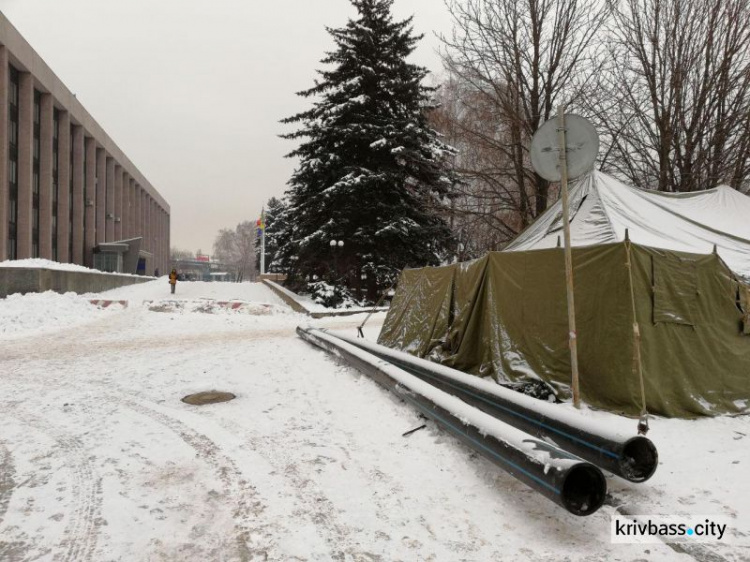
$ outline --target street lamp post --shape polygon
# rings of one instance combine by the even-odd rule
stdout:
[[[330,245],[332,252],[333,256],[334,268],[334,277],[338,278],[338,254],[344,246],[344,240],[330,240]],[[337,252],[336,248],[339,248],[339,251]]]

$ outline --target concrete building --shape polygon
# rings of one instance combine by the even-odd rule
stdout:
[[[0,261],[39,257],[61,262],[69,262],[110,271],[121,271],[154,274],[155,269],[164,274],[168,266],[170,241],[170,208],[168,204],[5,17],[0,12],[0,107],[5,108],[0,113]]]

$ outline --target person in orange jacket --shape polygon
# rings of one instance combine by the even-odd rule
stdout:
[[[170,273],[169,276],[169,282],[171,286],[171,293],[174,294],[175,292],[177,280],[178,275],[176,269],[173,268]]]

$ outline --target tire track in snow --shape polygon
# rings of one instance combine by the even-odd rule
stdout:
[[[274,544],[258,544],[248,545],[250,541],[257,543],[258,533],[262,535],[264,525],[250,525],[250,518],[261,516],[266,507],[255,487],[246,480],[234,460],[222,452],[219,446],[206,435],[195,430],[183,422],[136,401],[131,398],[146,400],[148,398],[128,393],[132,398],[111,393],[111,387],[90,384],[89,386],[97,386],[97,390],[105,393],[101,398],[114,405],[127,408],[150,419],[155,422],[168,428],[197,453],[199,457],[211,466],[223,486],[221,493],[230,502],[236,502],[232,511],[235,527],[236,546],[240,560],[253,560],[257,556],[266,556]]]
[[[331,560],[377,560],[378,556],[361,550],[357,536],[359,531],[342,520],[333,503],[326,495],[322,487],[306,475],[307,467],[300,467],[299,463],[290,461],[276,442],[263,442],[253,433],[245,429],[244,437],[252,444],[253,451],[262,457],[281,475],[290,482],[300,506],[295,515],[309,519],[329,547]],[[261,507],[254,515],[260,514],[265,508],[257,499],[255,488],[248,485],[234,461],[223,453],[218,445],[204,434],[197,432],[184,423],[143,404],[149,403],[158,408],[147,395],[110,383],[86,381],[88,387],[95,387],[106,396],[101,397],[118,406],[125,406],[169,428],[213,466],[225,488],[222,492],[228,497],[240,498],[234,517],[252,512],[243,500],[247,486],[251,489],[252,506]],[[236,435],[238,428],[228,420],[208,413],[208,417],[212,419],[230,434]],[[258,529],[249,530],[242,524],[235,527],[239,539],[256,533]],[[269,550],[261,548],[253,553],[265,555]],[[283,334],[296,332],[285,330],[278,330]],[[224,340],[226,335],[222,334],[219,339]]]
[[[12,457],[10,452],[4,444],[0,443],[0,524],[2,524],[15,488],[15,483],[14,478],[15,474],[15,470]]]
[[[261,439],[247,428],[242,428],[244,438],[251,443],[253,451],[261,456],[281,475],[290,482],[300,505],[293,515],[309,520],[328,546],[331,561],[356,560],[364,562],[380,560],[380,556],[367,552],[363,552],[359,545],[358,537],[360,530],[352,527],[343,521],[333,502],[327,497],[323,488],[306,474],[310,467],[300,467],[300,463],[295,461],[283,452],[285,447],[280,447],[278,442],[272,439]],[[238,427],[225,418],[208,414],[212,419],[228,431],[236,434]],[[296,427],[295,431],[304,430],[306,427]]]
[[[63,532],[61,542],[54,550],[58,552],[52,560],[63,562],[92,561],[101,525],[102,488],[100,479],[93,468],[82,442],[76,437],[66,432],[59,427],[53,426],[41,418],[28,412],[18,410],[13,414],[21,421],[53,439],[58,445],[63,455],[64,467],[70,472],[72,495],[70,518]]]
[[[189,346],[209,346],[215,343],[227,343],[290,337],[295,337],[295,327],[272,330],[253,329],[222,332],[207,334],[200,333],[182,334],[175,334],[164,336],[141,336],[124,339],[111,339],[113,328],[109,325],[106,330],[108,338],[95,338],[96,334],[81,334],[81,338],[77,340],[71,337],[62,338],[58,340],[45,342],[45,356],[52,356],[58,359],[70,360],[79,357],[88,357],[100,355],[103,351],[107,353],[134,352],[141,352],[145,350]],[[20,344],[13,342],[0,345],[0,364],[26,360],[30,357],[39,357],[39,341]],[[71,340],[76,342],[71,346]]]
[[[265,509],[255,488],[245,481],[234,460],[224,454],[216,443],[204,434],[198,432],[182,422],[136,400],[149,402],[146,395],[115,386],[121,394],[112,394],[113,386],[87,382],[88,387],[97,386],[98,390],[107,393],[102,398],[117,406],[124,406],[169,428],[213,467],[224,487],[221,493],[229,498],[237,498],[237,505],[234,510],[235,526],[238,542],[246,544],[249,537],[257,537],[269,524],[249,528],[246,522],[248,514],[259,516]],[[305,475],[305,470],[282,453],[276,442],[262,442],[255,434],[243,434],[251,444],[254,452],[265,459],[277,472],[290,482],[300,506],[295,515],[305,518],[312,522],[330,549],[331,560],[360,560],[364,562],[379,559],[376,555],[362,551],[358,546],[357,536],[359,531],[341,520],[333,503],[315,481]],[[274,545],[270,541],[269,544],[257,544],[247,547],[251,561],[257,554],[267,559]],[[237,427],[224,418],[208,416],[232,435],[237,435]],[[75,385],[82,390],[83,386]]]
[[[170,430],[195,451],[198,457],[209,464],[222,484],[221,494],[225,497],[227,502],[237,502],[231,511],[235,524],[235,545],[238,560],[266,559],[274,543],[263,539],[273,535],[263,531],[268,524],[250,525],[250,519],[261,515],[266,508],[255,487],[245,480],[235,461],[221,451],[220,447],[206,435],[195,430],[179,420],[162,413],[142,403],[151,401],[147,396],[128,391],[118,386],[113,387],[120,393],[114,393],[112,383],[88,381],[84,384],[71,382],[67,387],[79,395],[94,391],[100,401],[135,412]],[[81,443],[77,438],[67,435],[44,420],[27,412],[15,411],[14,417],[53,439],[65,454],[64,466],[72,472],[73,508],[72,517],[63,534],[63,541],[51,551],[58,552],[53,559],[57,562],[91,562],[100,525],[101,499],[102,491],[101,478],[96,478]],[[27,374],[24,381],[43,386],[45,379],[41,374]]]

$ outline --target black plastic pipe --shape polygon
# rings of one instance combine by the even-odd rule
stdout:
[[[343,359],[351,366],[362,372],[387,389],[393,392],[464,443],[530,487],[575,515],[584,516],[595,512],[603,504],[606,493],[606,481],[601,471],[595,466],[553,445],[535,438],[464,403],[456,397],[446,393],[376,356],[319,330],[297,328],[297,333],[305,340]]]
[[[560,447],[598,466],[631,482],[644,482],[653,475],[658,465],[658,453],[654,444],[647,438],[641,435],[629,437],[617,433],[591,428],[592,422],[572,412],[561,412],[559,406],[526,396],[476,377],[411,355],[360,339],[334,335],[342,340],[388,361],[438,388],[456,396],[479,409],[536,437],[551,440]]]

